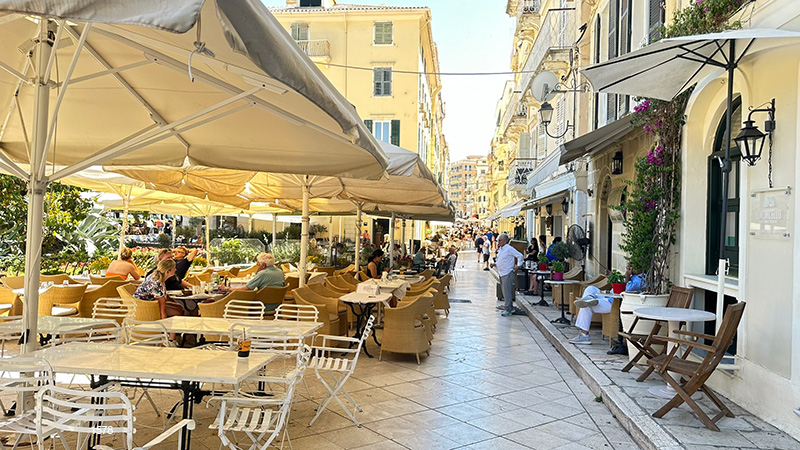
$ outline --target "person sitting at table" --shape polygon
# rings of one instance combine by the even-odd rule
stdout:
[[[273,255],[268,253],[262,252],[257,257],[257,274],[246,285],[228,290],[258,290],[266,286],[277,287],[283,287],[286,285],[283,271],[275,267],[275,260]],[[267,311],[271,311],[277,308],[278,304],[266,304]]]
[[[457,251],[455,246],[450,246],[448,252],[447,260],[448,262],[448,271],[450,272],[454,271],[458,256]]]
[[[591,339],[589,335],[589,330],[593,314],[606,314],[610,313],[612,306],[613,298],[604,296],[596,286],[588,286],[584,291],[583,296],[574,302],[575,306],[579,309],[576,320],[576,326],[579,330],[580,334],[569,341],[577,345],[591,345]],[[625,274],[626,284],[626,292],[634,292],[644,290],[644,274],[628,267]]]
[[[146,273],[145,278],[151,275],[156,269],[159,262],[165,259],[172,259],[172,250],[165,248],[161,248],[155,258],[155,265]]]
[[[420,248],[413,258],[412,263],[412,268],[415,270],[420,271],[424,270],[425,262],[425,253],[423,248]]]
[[[108,277],[117,276],[123,279],[127,279],[129,275],[135,280],[139,280],[140,276],[137,267],[132,259],[132,250],[124,246],[120,252],[120,259],[111,262],[106,272],[105,276]]]
[[[532,237],[530,241],[530,245],[527,247],[526,252],[525,261],[537,261],[538,259],[539,248],[538,243],[535,237]]]
[[[552,252],[554,246],[558,243],[562,241],[562,237],[555,237],[549,247],[547,248],[546,255],[551,261],[555,261],[558,259]]]
[[[381,269],[380,267],[385,253],[381,249],[377,249],[371,254],[367,268],[367,273],[370,278],[375,279],[381,279]]]
[[[170,259],[165,259],[160,261],[155,271],[141,283],[133,295],[137,299],[145,301],[157,301],[159,305],[160,313],[162,320],[168,317],[184,315],[184,310],[181,305],[167,298],[167,290],[164,281],[175,274],[176,264],[174,260]],[[170,334],[170,340],[174,339],[174,334]]]
[[[176,247],[172,253],[176,269],[174,275],[168,278],[165,283],[168,290],[180,290],[183,288],[191,289],[191,285],[183,280],[191,266],[192,262],[198,253],[198,249],[193,249],[189,253],[185,247]]]

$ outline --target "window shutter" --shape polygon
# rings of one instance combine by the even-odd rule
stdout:
[[[619,39],[619,50],[618,54],[622,55],[630,52],[631,48],[632,4],[632,0],[620,0],[620,21],[618,29]],[[617,95],[617,117],[621,117],[627,113],[630,101],[630,97],[626,95]]]
[[[365,127],[371,132],[369,133],[373,133],[373,120],[369,119],[364,120]]]
[[[557,144],[560,145],[564,143],[565,137],[564,133],[566,128],[566,103],[565,96],[562,95],[559,99],[557,103],[557,120],[558,132],[561,137],[557,139]]]
[[[537,151],[537,159],[540,159],[544,157],[546,149],[546,136],[545,127],[539,123],[538,128]]]
[[[393,145],[400,146],[400,120],[391,120],[391,126],[390,143]]]
[[[612,59],[618,55],[618,49],[619,41],[618,36],[619,14],[619,0],[609,0],[609,22],[608,26],[609,30],[608,35],[608,60]],[[613,122],[616,118],[617,108],[617,96],[614,94],[607,94],[607,123]]]
[[[383,72],[383,78],[384,82],[383,87],[383,95],[390,96],[392,95],[392,72],[391,68],[386,68]],[[399,123],[398,126],[399,128]]]
[[[290,28],[291,30],[291,34],[292,38],[296,41],[303,41],[308,40],[309,23],[293,23]]]
[[[665,10],[663,4],[663,0],[649,0],[649,42],[652,43],[658,41],[661,37],[661,28],[664,24],[665,18]]]
[[[374,44],[385,45],[392,44],[393,36],[392,37],[393,29],[393,22],[375,22],[374,27]]]
[[[531,158],[531,138],[530,133],[526,132],[521,132],[519,136],[519,147],[517,157],[518,158],[528,159]]]

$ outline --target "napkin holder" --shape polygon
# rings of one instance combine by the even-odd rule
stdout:
[[[361,283],[357,285],[357,293],[372,295],[377,295],[381,293],[380,287],[376,284],[370,283]]]

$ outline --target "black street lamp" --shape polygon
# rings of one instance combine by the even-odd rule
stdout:
[[[772,99],[768,108],[759,108],[751,110],[746,121],[738,136],[734,139],[742,151],[742,158],[749,166],[753,166],[760,159],[766,135],[759,130],[752,118],[752,114],[758,112],[767,112],[769,117],[765,122],[765,131],[771,135],[775,128],[775,100]]]
[[[569,202],[566,197],[562,200],[561,204],[562,210],[565,213],[563,214],[567,214],[569,209]]]
[[[547,204],[545,207],[546,211],[548,215],[552,216],[552,204]]]
[[[623,156],[622,151],[617,151],[613,157],[611,167],[612,168],[611,173],[614,175],[619,175],[623,173]]]

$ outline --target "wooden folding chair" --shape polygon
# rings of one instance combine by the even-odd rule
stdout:
[[[653,348],[653,338],[658,335],[664,322],[656,321],[649,334],[643,334],[633,333],[640,318],[636,317],[633,322],[628,332],[621,332],[618,334],[627,340],[639,351],[622,370],[624,372],[629,372],[642,357],[649,359],[655,357],[660,353]],[[668,300],[666,306],[670,307],[687,309],[690,305],[694,294],[693,288],[673,286]],[[652,366],[647,368],[637,380],[639,382],[644,381],[654,370]],[[679,325],[683,326],[683,322]]]
[[[685,402],[708,428],[714,431],[720,431],[716,423],[723,417],[735,417],[728,407],[705,385],[706,380],[711,376],[724,357],[726,351],[732,343],[745,308],[745,302],[740,302],[727,307],[722,323],[716,336],[678,330],[673,333],[698,340],[698,343],[670,337],[655,336],[654,340],[662,344],[671,343],[675,344],[669,353],[665,353],[650,359],[647,363],[676,391],[676,395],[652,415],[660,419],[668,412]],[[711,419],[691,397],[699,390],[703,391],[720,411]],[[706,355],[701,362],[688,361],[686,358],[693,348],[705,351]],[[675,357],[681,345],[688,347],[682,356]],[[700,344],[699,339],[711,340],[713,345]],[[679,381],[670,375],[670,371],[680,375]]]

